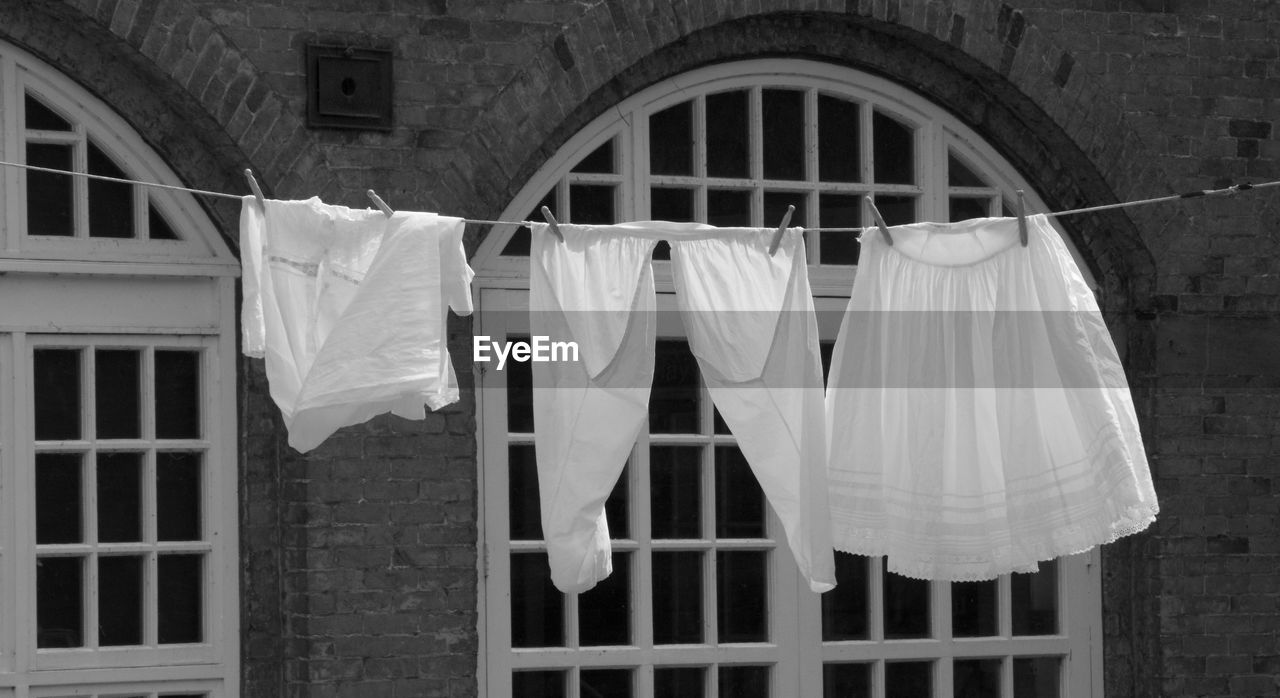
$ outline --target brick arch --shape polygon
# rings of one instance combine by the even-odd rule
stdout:
[[[303,191],[302,182],[308,182],[307,195],[314,193],[318,182],[325,193],[337,185],[302,124],[248,58],[183,0],[162,0],[152,3],[100,3],[72,0],[65,2],[0,3],[0,37],[36,55],[112,106],[187,184],[202,189],[248,193],[241,171],[252,166],[269,196]],[[235,201],[198,197],[234,248],[239,208]]]

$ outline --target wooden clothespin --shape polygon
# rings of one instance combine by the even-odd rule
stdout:
[[[889,232],[888,227],[873,201],[869,196],[865,196],[864,198],[868,205],[872,214],[875,223],[886,244],[893,246],[893,240]]]
[[[1029,237],[1025,212],[1024,191],[1020,189],[1016,191],[1016,210],[1017,214],[1019,235],[1021,246],[1028,247]]]
[[[547,206],[542,206],[540,210],[550,227],[550,229],[553,234],[560,242],[564,243],[564,238],[559,228],[559,225],[555,217]]]
[[[769,255],[774,256],[780,245],[783,236],[789,224],[795,209],[794,205],[789,205],[784,215],[781,222],[772,238],[769,249]]]
[[[257,203],[265,210],[265,198],[261,188],[254,176],[251,169],[245,168],[244,174],[251,190],[256,199]]]
[[[373,189],[369,189],[366,193],[368,197],[375,205],[379,209],[383,212],[386,217],[390,218],[395,213],[384,200],[376,194],[376,193]]]

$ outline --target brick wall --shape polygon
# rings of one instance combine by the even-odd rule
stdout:
[[[270,193],[364,206],[363,190],[374,187],[394,206],[492,218],[557,146],[610,105],[647,84],[707,62],[762,55],[799,55],[846,64],[893,77],[952,110],[1001,149],[1055,209],[1110,202],[1280,177],[1280,3],[1243,0],[934,0],[836,0],[517,2],[376,0],[353,11],[341,0],[267,3],[224,0],[39,0],[0,4],[0,36],[43,56],[113,105],[195,187],[240,191],[239,169],[252,165]],[[1196,200],[1063,220],[1103,285],[1107,318],[1124,348],[1164,510],[1152,532],[1108,546],[1104,553],[1104,624],[1107,695],[1280,695],[1280,403],[1276,351],[1280,305],[1279,196],[1272,190],[1228,199]],[[286,447],[257,362],[243,361],[241,378],[244,694],[251,696],[476,695],[476,489],[473,397],[420,423],[386,417],[344,432],[304,458]],[[305,130],[302,46],[314,40],[394,50],[396,129],[386,134]],[[211,203],[210,212],[234,240],[236,207]],[[456,320],[450,327],[453,350],[465,357],[470,325]]]

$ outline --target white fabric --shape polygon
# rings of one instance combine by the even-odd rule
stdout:
[[[265,215],[252,196],[244,198],[240,231],[245,296],[242,308],[243,350],[246,355],[264,358],[271,396],[283,414],[291,446],[303,453],[315,447],[338,429],[389,411],[412,420],[425,417],[424,402],[434,410],[459,400],[456,379],[446,347],[445,326],[448,307],[463,316],[472,312],[469,287],[472,276],[462,244],[463,220],[426,213],[398,212],[388,219],[382,212],[326,205],[315,198],[304,201],[265,201]]]
[[[1082,551],[1147,528],[1159,509],[1124,372],[1094,297],[1064,245],[1042,215],[1028,218],[1029,247],[1019,245],[1016,219],[980,219],[951,224],[916,224],[891,228],[894,246],[887,246],[877,234],[864,235],[856,280],[835,349],[827,393],[831,519],[835,548],[855,554],[888,556],[888,570],[914,578],[977,581],[1016,571],[1034,571],[1039,561]]]
[[[657,239],[670,240],[678,299],[693,350],[715,402],[780,519],[799,567],[816,592],[834,587],[834,563],[826,520],[825,447],[820,359],[801,231],[790,230],[776,257],[767,255],[772,230],[715,228],[697,224],[644,222],[607,226],[559,225],[565,240],[560,244],[542,224],[534,225],[531,259],[531,326],[533,334],[579,344],[580,363],[533,363],[535,435],[543,526],[553,583],[564,592],[584,591],[611,573],[609,536],[603,508],[647,415],[655,352],[655,298],[650,258]]]

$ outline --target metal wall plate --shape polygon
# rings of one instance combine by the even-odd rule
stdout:
[[[390,130],[392,126],[392,51],[383,49],[356,48],[310,44],[306,48],[307,106],[307,127],[379,130]]]

